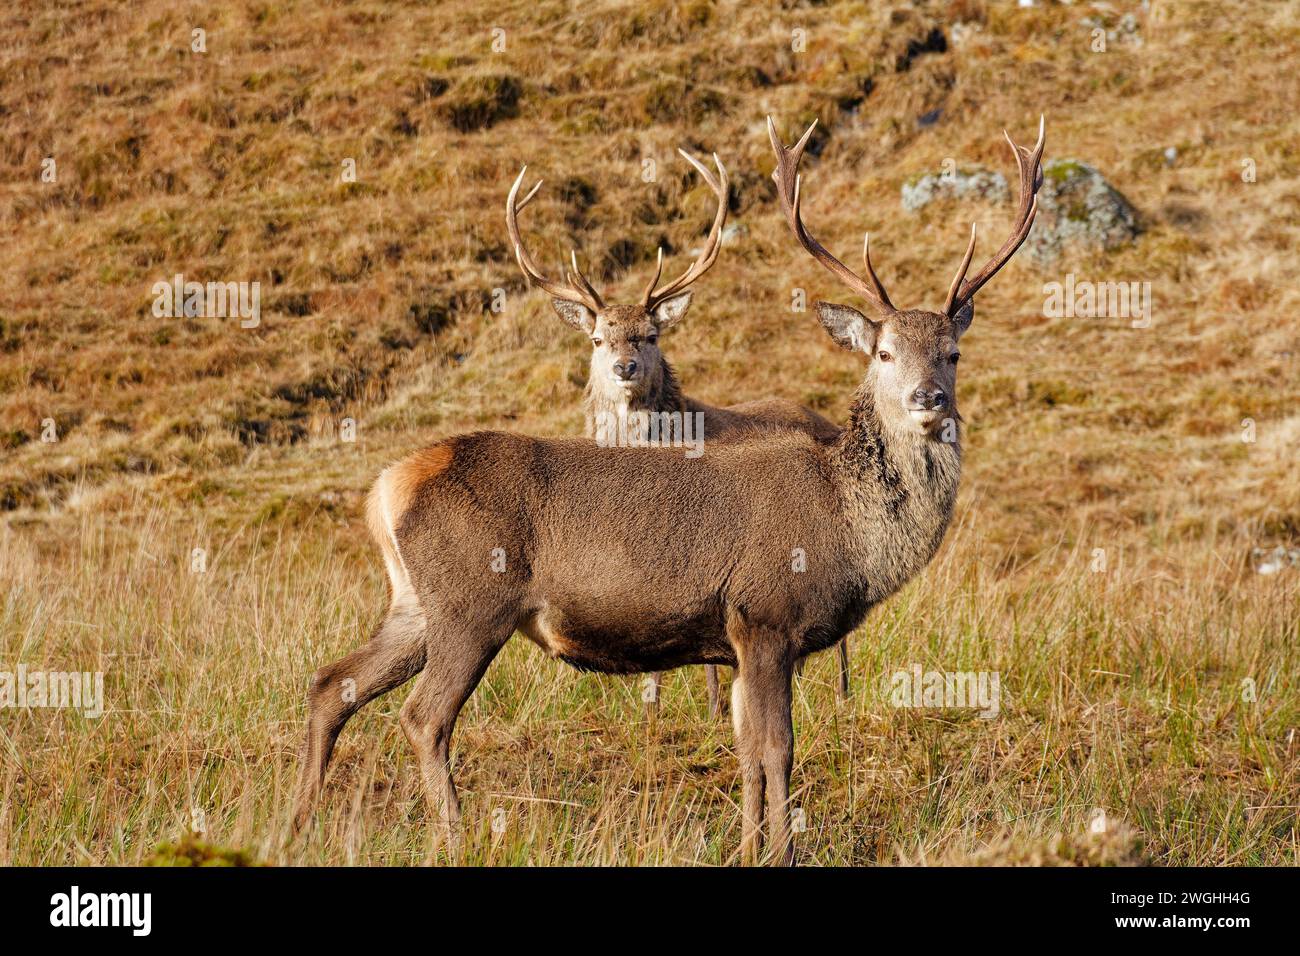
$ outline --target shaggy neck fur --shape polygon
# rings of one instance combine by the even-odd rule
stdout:
[[[891,427],[878,412],[873,381],[869,378],[856,393],[847,427],[830,451],[831,463],[843,490],[856,562],[863,576],[869,602],[874,604],[891,594],[928,563],[939,547],[952,516],[960,475],[961,454],[959,429],[950,443],[933,436]]]
[[[630,431],[635,430],[637,419],[631,413],[686,412],[687,401],[681,390],[671,365],[661,357],[658,368],[647,373],[642,389],[637,394],[630,394],[604,377],[590,374],[585,391],[584,405],[586,416],[586,433],[588,438],[596,437],[597,421],[615,419],[621,414],[628,418]]]

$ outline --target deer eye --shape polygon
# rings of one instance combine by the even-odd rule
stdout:
[[[878,359],[883,362],[893,362],[893,356],[888,352],[882,350],[878,352]]]
[[[603,340],[599,337],[593,337],[591,341],[594,346],[599,347],[603,344]]]
[[[657,334],[651,333],[653,334],[648,335],[646,340],[648,344],[653,345],[657,343],[658,338]]]
[[[949,356],[949,362],[954,365],[956,365],[960,358],[960,353],[954,353]]]

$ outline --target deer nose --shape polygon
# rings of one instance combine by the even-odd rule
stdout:
[[[921,408],[940,410],[947,408],[948,404],[948,397],[944,391],[938,388],[930,389],[923,387],[917,387],[912,397],[915,404]]]
[[[616,362],[613,366],[613,371],[618,378],[625,380],[631,379],[635,373],[637,368],[637,364],[633,359],[626,362]]]

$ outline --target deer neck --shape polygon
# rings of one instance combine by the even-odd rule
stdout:
[[[605,376],[589,376],[585,392],[586,433],[588,438],[595,437],[599,422],[623,419],[635,423],[634,413],[641,412],[655,413],[684,411],[687,401],[683,395],[671,365],[661,357],[659,366],[648,374],[643,388],[634,395],[608,381]]]
[[[889,426],[878,410],[870,380],[859,388],[852,406],[849,423],[831,451],[831,462],[843,493],[853,553],[873,604],[894,592],[930,561],[941,543],[953,513],[960,476],[961,455],[959,430],[953,434],[953,442]]]

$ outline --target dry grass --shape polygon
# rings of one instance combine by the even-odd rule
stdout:
[[[1097,810],[1143,835],[1149,860],[1176,864],[1295,863],[1296,748],[1299,595],[1294,583],[1228,566],[1208,547],[1176,573],[1128,551],[1112,558],[1107,574],[1089,573],[1090,555],[1051,545],[1018,574],[999,573],[998,551],[963,522],[929,572],[877,613],[853,640],[854,701],[836,706],[831,658],[814,660],[797,687],[795,799],[808,820],[800,860],[836,864],[987,857],[1006,845],[1025,857],[1048,852],[1063,831],[1086,860],[1088,826]],[[84,519],[74,552],[53,559],[11,534],[0,570],[13,585],[2,618],[15,655],[34,669],[91,661],[105,670],[112,712],[97,721],[56,710],[7,715],[2,862],[138,862],[201,816],[208,837],[272,861],[406,863],[424,860],[429,832],[414,766],[396,722],[400,693],[374,704],[345,731],[316,839],[298,856],[283,855],[285,797],[296,768],[304,674],[355,646],[383,604],[382,574],[326,514],[306,519],[294,530],[251,525],[219,535],[185,514],[153,512],[132,544],[102,516]],[[516,641],[499,657],[463,715],[457,739],[472,862],[589,863],[733,862],[739,782],[728,726],[707,721],[699,669],[672,674],[657,728],[642,721],[638,682],[576,673]],[[967,712],[890,707],[884,678],[915,663],[927,669],[1000,671],[1002,713],[988,721]],[[193,541],[214,548],[206,574],[189,573]],[[488,829],[499,808],[507,812],[505,834]],[[1244,701],[1240,682],[1254,679],[1258,700]]]
[[[1160,2],[1142,21],[1143,45],[1090,53],[1086,6],[979,2],[757,6],[729,3],[435,5],[248,3],[192,14],[165,3],[92,3],[16,3],[0,14],[0,218],[8,254],[0,265],[0,564],[0,666],[106,671],[111,713],[99,722],[53,712],[0,711],[0,863],[136,862],[188,831],[197,808],[211,840],[277,862],[308,673],[361,641],[382,607],[382,573],[361,532],[359,494],[382,463],[434,437],[477,426],[574,433],[587,348],[521,288],[499,210],[521,162],[549,180],[531,222],[546,263],[576,245],[610,290],[638,287],[656,243],[684,254],[706,221],[708,200],[672,149],[719,150],[737,182],[733,220],[745,227],[698,290],[693,313],[664,343],[689,391],[714,402],[784,394],[841,416],[859,368],[789,304],[796,285],[837,298],[840,290],[792,245],[774,206],[763,115],[780,116],[786,133],[817,115],[827,135],[807,173],[807,216],[830,247],[848,252],[866,227],[895,302],[936,305],[975,217],[996,236],[1009,210],[949,201],[914,217],[900,211],[898,185],[948,159],[1009,171],[1000,129],[1027,137],[1040,111],[1049,117],[1049,153],[1098,166],[1141,210],[1146,231],[1132,247],[1039,271],[1016,261],[984,293],[964,352],[961,398],[969,429],[960,515],[936,564],[854,635],[855,701],[834,705],[830,660],[816,660],[798,687],[796,789],[808,820],[799,855],[808,863],[1056,861],[1235,864],[1297,862],[1297,651],[1300,574],[1253,575],[1249,549],[1300,540],[1297,310],[1300,306],[1300,76],[1275,68],[1300,54],[1300,22],[1287,4]],[[494,665],[463,718],[456,748],[474,862],[732,862],[738,827],[730,731],[705,721],[699,672],[674,674],[659,727],[644,726],[633,682],[571,673],[518,641]],[[347,729],[308,862],[417,862],[427,854],[425,813],[395,716],[401,693],[375,704]],[[889,708],[880,677],[911,664],[1001,672],[1004,705],[999,718]],[[263,324],[152,317],[150,286],[180,271],[190,278],[262,282]],[[1042,318],[1043,282],[1077,277],[1152,282],[1155,323]],[[908,43],[960,20],[980,27],[964,44],[908,58]],[[1082,836],[1098,807],[1137,836],[1099,849]],[[211,553],[208,574],[187,573],[194,546]],[[207,29],[208,54],[189,52],[191,27]],[[358,442],[337,440],[342,418],[358,420]],[[808,30],[808,52],[789,51],[793,28]],[[339,182],[343,159],[356,159],[359,182]],[[58,182],[39,180],[44,157],[56,157]],[[488,831],[495,808],[509,811],[504,835]],[[642,158],[658,160],[658,182],[641,181]],[[1107,551],[1107,573],[1090,573],[1093,548]],[[56,420],[59,442],[39,441],[44,418]],[[1258,443],[1239,441],[1245,417],[1256,421]],[[506,29],[506,52],[491,52],[493,27]],[[1242,158],[1256,162],[1258,182],[1241,181]]]

